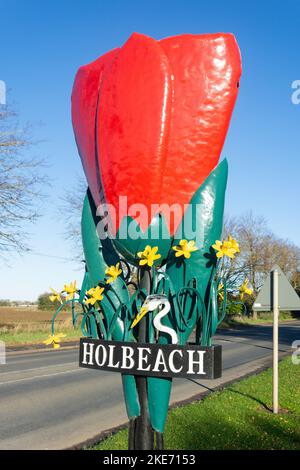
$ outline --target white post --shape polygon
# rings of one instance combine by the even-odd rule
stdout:
[[[278,280],[279,272],[275,269],[272,273],[273,287],[273,297],[272,301],[273,309],[273,413],[278,414],[278,329],[279,311]]]

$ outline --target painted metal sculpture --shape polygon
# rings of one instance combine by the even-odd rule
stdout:
[[[82,238],[86,264],[86,273],[78,300],[83,306],[82,328],[85,335],[118,341],[134,341],[185,344],[196,327],[196,342],[209,346],[226,309],[226,282],[217,276],[218,262],[224,255],[233,256],[239,249],[234,239],[220,242],[227,177],[227,161],[218,162],[237,95],[241,70],[240,52],[232,34],[182,35],[158,41],[135,32],[121,48],[115,49],[80,69],[76,76],[72,96],[72,119],[77,144],[89,187],[82,212]],[[123,375],[124,396],[130,423],[130,448],[153,446],[153,436],[145,443],[138,442],[149,413],[151,429],[157,432],[157,447],[161,446],[172,384],[171,379],[147,377],[142,385],[134,376]],[[174,206],[181,216],[171,217]],[[138,426],[143,415],[142,427]]]

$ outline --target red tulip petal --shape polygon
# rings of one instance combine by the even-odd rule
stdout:
[[[102,79],[104,70],[109,66],[117,52],[118,49],[115,49],[97,59],[97,60],[87,65],[80,67],[75,78],[72,94],[72,121],[78,149],[89,186],[96,206],[100,204],[101,181],[99,175],[98,165],[96,161],[95,128],[95,122],[99,89]]]
[[[159,43],[165,52],[167,56],[174,75],[174,99],[172,103],[172,114],[166,170],[164,174],[162,200],[170,204],[177,203],[188,204],[193,194],[217,164],[225,139],[238,90],[238,84],[241,73],[241,61],[239,49],[233,34],[209,34],[207,35],[185,35],[163,39]],[[171,227],[172,233],[175,227]]]
[[[97,128],[98,155],[106,202],[113,205],[118,211],[119,203],[119,195],[127,196],[128,205],[142,203],[147,207],[150,214],[150,204],[159,201],[166,159],[171,99],[171,80],[168,61],[162,49],[156,41],[151,38],[134,33],[120,50],[109,69],[105,72],[100,94]],[[148,217],[141,215],[139,222],[144,231],[147,227],[149,222]],[[117,220],[117,227],[121,221]]]

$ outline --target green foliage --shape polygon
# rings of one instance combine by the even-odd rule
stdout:
[[[55,302],[50,301],[49,296],[52,294],[48,292],[45,293],[41,294],[38,298],[38,309],[41,310],[51,310],[55,311],[61,304],[60,305],[59,301],[53,301]]]
[[[233,300],[228,300],[228,302],[226,308],[226,315],[230,316],[243,315],[245,311],[243,304],[237,301]]]
[[[245,295],[242,300],[239,295],[233,295],[233,294],[229,292],[227,298],[226,315],[230,317],[241,315],[242,316],[246,316],[251,314],[253,302],[254,302],[254,297],[249,295]]]
[[[258,312],[256,319],[250,316],[242,315],[227,315],[221,325],[221,329],[222,328],[234,327],[243,325],[244,326],[252,325],[267,324],[273,324],[273,316],[272,312]],[[286,312],[282,311],[279,315],[279,321],[281,322],[290,321],[295,319],[294,313]]]
[[[273,322],[273,313],[271,312],[258,312],[257,315],[257,319],[261,320],[262,321],[269,321]],[[280,311],[279,314],[279,320],[282,321],[286,320],[290,320],[293,318],[290,312],[288,311]]]
[[[283,412],[275,415],[270,411],[272,404],[272,369],[243,380],[218,392],[212,393],[206,398],[188,405],[171,410],[168,417],[165,435],[165,449],[172,449],[194,450],[201,449],[231,449],[235,450],[242,449],[300,449],[300,393],[300,365],[293,365],[290,356],[280,363],[280,375],[279,392],[280,402]],[[122,450],[127,449],[127,430],[122,430],[93,448],[96,450]]]
[[[11,305],[11,301],[8,299],[0,299],[0,306],[2,307],[9,306]]]

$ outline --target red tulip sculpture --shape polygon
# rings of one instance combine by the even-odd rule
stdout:
[[[87,269],[86,285],[93,288],[98,285],[109,268],[120,262],[138,268],[138,280],[150,271],[148,292],[164,294],[169,298],[172,306],[170,313],[163,320],[164,325],[175,330],[180,344],[185,344],[196,325],[201,324],[199,340],[202,345],[209,345],[217,323],[209,301],[216,271],[216,256],[212,246],[221,235],[224,200],[227,177],[227,160],[218,163],[238,91],[241,68],[240,52],[233,34],[180,35],[157,41],[145,35],[134,33],[122,47],[113,50],[78,70],[72,92],[72,119],[77,145],[90,190],[83,207],[82,233]],[[127,279],[123,272],[108,289],[102,302],[104,336],[119,341],[139,341],[138,335],[130,326],[142,305],[143,286],[133,294],[126,285]],[[172,380],[148,377],[147,382],[150,422],[152,428],[159,433],[163,432],[168,406]],[[123,380],[128,415],[132,421],[140,415],[140,404],[134,376],[125,376]],[[182,303],[179,296],[186,294],[185,288],[202,300],[195,309],[187,299]],[[149,336],[146,341],[165,343],[171,341],[165,333],[157,332]]]

